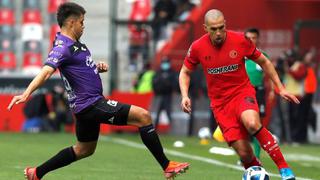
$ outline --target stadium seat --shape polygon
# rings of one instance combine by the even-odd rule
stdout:
[[[15,22],[14,11],[10,9],[2,8],[0,10],[0,25],[14,25]]]
[[[13,39],[11,39],[7,37],[0,37],[0,52],[10,52],[8,51],[14,52],[15,48]]]
[[[60,4],[61,4],[67,1],[65,0],[49,0],[48,4],[48,8],[47,9],[49,14],[55,14]]]
[[[37,9],[35,10],[28,9],[23,11],[23,19],[22,24],[32,23],[36,23],[41,24],[42,22],[42,20],[41,11]]]
[[[0,52],[0,70],[14,70],[16,67],[16,58],[14,53],[12,52]]]
[[[39,9],[37,10],[41,9],[41,5],[40,0],[24,0],[23,3],[23,8],[24,10],[29,9],[34,9],[32,10],[37,9]]]
[[[22,39],[23,42],[28,41],[32,41],[34,40],[39,41],[43,40],[43,26],[41,24],[31,23],[27,23],[29,24],[22,25],[21,35]]]
[[[23,69],[23,72],[29,74],[35,74],[39,72],[42,66],[42,48],[41,41],[26,41],[28,42],[24,42],[24,46],[23,61],[22,65]]]
[[[11,39],[15,39],[15,31],[13,26],[9,25],[0,25],[0,32],[1,36],[0,38],[3,37],[5,37]]]

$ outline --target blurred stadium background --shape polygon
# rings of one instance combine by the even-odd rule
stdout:
[[[174,70],[178,72],[191,42],[204,34],[203,27],[203,15],[208,9],[215,8],[222,10],[227,21],[227,29],[242,31],[249,27],[257,27],[261,30],[260,46],[275,62],[292,49],[301,55],[313,47],[317,53],[313,59],[318,80],[320,76],[318,70],[320,59],[320,0],[245,0],[241,1],[223,0],[174,0],[179,6],[187,2],[193,6],[179,8],[180,14],[176,15],[162,30],[161,36],[156,40],[154,36],[154,8],[158,0],[73,0],[86,8],[85,31],[82,40],[89,48],[96,61],[104,61],[110,64],[110,72],[102,75],[105,95],[116,100],[141,106],[151,111],[154,118],[157,111],[159,99],[153,92],[140,93],[134,90],[134,85],[145,64],[149,62],[154,71],[159,69],[162,59],[168,58]],[[73,119],[57,123],[52,123],[57,115],[54,102],[55,95],[61,92],[59,73],[55,74],[36,94],[42,97],[24,105],[19,105],[9,112],[6,108],[13,95],[21,93],[43,65],[52,43],[55,33],[59,30],[55,18],[56,7],[65,0],[0,0],[0,141],[1,167],[0,179],[21,179],[20,171],[27,165],[34,165],[44,160],[50,155],[66,145],[73,143],[75,139],[72,135],[74,131]],[[197,90],[196,103],[193,123],[190,128],[189,116],[181,112],[179,92],[173,92],[172,109],[172,118],[170,122],[165,114],[161,113],[159,129],[164,146],[169,150],[170,157],[191,161],[192,167],[190,174],[180,179],[240,179],[242,172],[240,167],[235,165],[237,160],[236,156],[213,155],[207,151],[213,146],[228,148],[224,145],[211,139],[209,145],[201,146],[196,132],[202,127],[210,127],[214,129],[215,124],[210,121],[209,102],[204,91]],[[153,173],[160,171],[145,151],[134,143],[140,143],[135,133],[137,129],[126,127],[115,127],[103,125],[102,134],[110,138],[103,137],[97,151],[97,155],[82,163],[78,163],[47,177],[53,179],[161,179],[161,173]],[[307,128],[307,142],[294,142],[290,137],[287,126],[274,132],[280,139],[287,159],[300,179],[320,179],[320,155],[319,150],[320,136],[320,94],[319,87],[314,96],[312,106],[316,113],[315,122]],[[266,122],[270,122],[271,126],[279,126],[271,112],[275,102],[268,102]],[[262,159],[268,171],[277,175],[276,169],[264,153]],[[35,116],[41,117],[41,123],[27,128],[26,123]],[[175,140],[182,140],[187,145],[183,148],[177,149],[171,146]],[[127,158],[112,159],[111,154]],[[282,113],[288,120],[288,111]],[[130,176],[123,172],[123,168],[129,172]],[[84,169],[90,172],[83,175]],[[58,134],[50,134],[53,132],[61,132]],[[130,142],[122,142],[125,138]],[[125,145],[132,143],[132,147]],[[37,132],[50,132],[44,134]]]

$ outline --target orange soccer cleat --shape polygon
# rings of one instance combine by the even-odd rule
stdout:
[[[36,168],[32,168],[28,167],[24,169],[24,175],[26,180],[40,180],[36,175]]]
[[[168,167],[164,170],[164,174],[165,178],[169,180],[170,178],[170,180],[174,179],[174,178],[176,175],[184,173],[189,167],[190,164],[188,163],[182,163],[178,162],[170,161]]]

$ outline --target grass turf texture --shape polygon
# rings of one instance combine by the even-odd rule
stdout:
[[[164,179],[161,168],[147,150],[143,148],[138,134],[113,134],[101,137],[94,155],[90,157],[74,163],[68,166],[50,173],[43,178],[46,180],[56,180],[58,179],[79,180],[157,180]],[[38,165],[54,155],[63,148],[70,146],[76,142],[75,136],[71,134],[38,134],[0,133],[0,179],[10,179],[14,180],[23,179],[23,169],[27,166],[34,166]],[[237,156],[225,156],[214,154],[210,154],[208,150],[211,146],[228,147],[223,143],[218,143],[212,140],[209,145],[205,146],[199,144],[199,139],[195,137],[191,138],[165,135],[160,135],[164,148],[168,150],[168,157],[173,160],[180,161],[186,161],[191,163],[191,167],[186,173],[177,178],[183,180],[210,180],[214,179],[225,180],[240,180],[243,172],[229,167],[221,166],[190,158],[177,156],[169,152],[176,151],[189,155],[216,160],[234,166],[238,160]],[[320,179],[320,145],[302,145],[297,147],[281,145],[282,150],[288,158],[290,165],[298,177],[302,177],[308,179]],[[264,151],[261,158],[267,172],[271,173],[278,174],[277,169]],[[175,140],[182,140],[185,144],[185,148],[174,148],[172,145]],[[303,154],[313,158],[300,160]],[[281,179],[278,177],[271,177],[272,180]],[[129,142],[134,142],[131,147]],[[119,139],[125,142],[119,143]]]

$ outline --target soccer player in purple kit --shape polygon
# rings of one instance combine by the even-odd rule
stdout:
[[[68,2],[61,5],[58,9],[57,16],[57,21],[62,31],[56,35],[53,47],[41,71],[31,82],[23,94],[14,96],[8,107],[9,111],[14,105],[26,102],[29,96],[54,73],[57,68],[59,70],[68,95],[68,99],[71,108],[76,118],[76,133],[77,141],[75,145],[64,149],[50,159],[39,166],[26,168],[24,172],[27,180],[39,180],[47,173],[54,170],[68,165],[73,162],[92,155],[95,151],[100,129],[100,123],[119,125],[131,125],[139,128],[140,135],[143,142],[161,166],[164,172],[165,178],[172,179],[178,174],[182,173],[189,167],[189,163],[181,163],[168,160],[163,151],[163,148],[156,132],[152,124],[150,113],[144,109],[133,105],[123,104],[122,103],[104,98],[102,94],[102,84],[99,73],[108,72],[108,65],[102,62],[96,64],[92,59],[89,49],[83,44],[79,40],[83,33],[84,27],[84,19],[85,9],[76,3]]]

